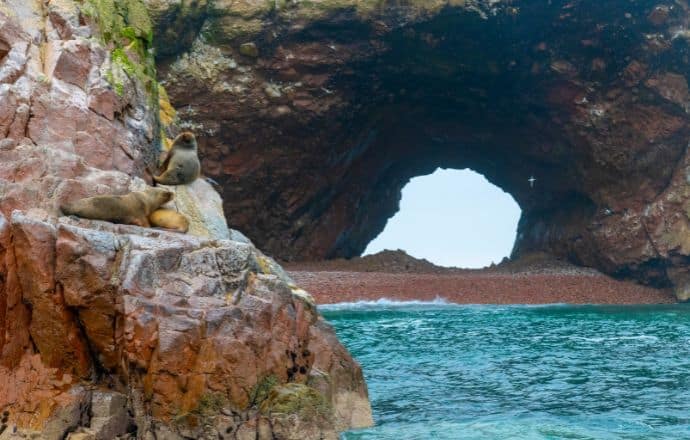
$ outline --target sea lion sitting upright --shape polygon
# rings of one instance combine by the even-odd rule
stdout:
[[[184,132],[176,137],[162,165],[165,170],[161,175],[152,177],[157,182],[166,185],[182,185],[191,183],[199,177],[201,168],[197,153],[197,143],[194,134],[190,132]]]
[[[171,209],[158,209],[149,215],[149,221],[152,227],[158,227],[184,233],[188,232],[189,226],[189,222],[185,216]]]
[[[113,195],[89,197],[61,206],[62,212],[67,215],[75,215],[83,218],[109,221],[115,223],[131,224],[150,228],[149,215],[161,206],[174,198],[173,192],[160,188],[148,187],[145,191],[133,192],[120,196],[111,196]]]

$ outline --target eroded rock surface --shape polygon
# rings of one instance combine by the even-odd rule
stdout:
[[[219,196],[205,180],[174,189],[179,197],[171,207],[189,216],[194,229],[186,234],[60,216],[59,207],[63,202],[99,194],[121,194],[143,188],[150,180],[149,170],[158,156],[160,140],[171,127],[160,126],[158,92],[150,49],[151,29],[141,1],[8,1],[0,3],[0,439],[106,439],[123,438],[194,439],[297,438],[290,430],[273,429],[273,420],[297,419],[314,439],[335,437],[337,430],[371,424],[371,414],[361,370],[317,313],[311,296],[296,286],[275,262],[261,253],[240,232],[227,230]],[[273,386],[302,385],[321,397],[320,418],[312,423],[298,406],[291,414],[260,411]],[[309,385],[313,376],[326,377],[319,387]]]
[[[276,433],[277,438],[317,438],[335,435],[335,429],[372,423],[360,369],[339,344],[330,328],[321,322],[313,302],[286,278],[275,264],[249,244],[227,240],[212,240],[130,226],[66,218],[51,222],[35,211],[25,215],[16,210],[9,222],[2,219],[6,237],[4,257],[14,254],[14,268],[8,266],[7,273],[18,273],[19,286],[8,285],[8,292],[20,296],[28,326],[6,336],[8,349],[16,348],[17,358],[3,357],[0,407],[10,409],[9,423],[38,430],[45,429],[38,409],[46,407],[44,416],[70,410],[70,423],[61,424],[61,435],[43,434],[45,438],[57,438],[80,426],[92,402],[107,400],[118,408],[124,392],[132,417],[113,410],[125,422],[117,424],[96,411],[87,425],[91,430],[127,434],[127,428],[168,438],[234,438],[237,433],[254,426],[262,416],[259,390],[267,384],[308,383],[312,375],[325,373],[329,384],[323,392],[308,388],[322,397],[325,419],[305,432],[317,431],[306,437],[286,436]],[[33,365],[25,377],[18,377],[24,358],[44,369],[41,381],[32,378]],[[84,381],[120,391],[113,395],[85,388]],[[299,419],[299,406],[294,414],[281,414]],[[29,346],[12,347],[22,341]],[[39,355],[31,355],[31,344]]]
[[[432,172],[436,167],[472,168],[512,195],[524,210],[514,254],[543,250],[604,272],[661,287],[674,286],[679,298],[689,298],[690,220],[688,215],[690,116],[688,85],[690,66],[690,8],[685,0],[624,1],[452,0],[396,2],[325,0],[309,2],[197,2],[194,10],[175,8],[176,2],[147,1],[156,12],[158,33],[170,32],[171,24],[184,22],[176,47],[160,40],[161,46],[175,51],[159,50],[162,78],[183,122],[206,133],[200,144],[205,171],[222,184],[228,222],[246,232],[255,243],[278,257],[291,260],[348,257],[359,255],[397,209],[402,186],[412,177]],[[537,179],[533,189],[527,181],[531,175]]]

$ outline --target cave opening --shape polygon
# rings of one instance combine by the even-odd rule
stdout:
[[[510,255],[515,242],[517,227],[522,211],[512,196],[487,180],[485,176],[470,169],[449,169],[437,168],[432,174],[414,177],[403,188],[398,212],[389,218],[383,231],[367,245],[364,255],[370,255],[385,250],[402,250],[416,258],[423,258],[439,266],[470,268],[482,268],[498,262]]]

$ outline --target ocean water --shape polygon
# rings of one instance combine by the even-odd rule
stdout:
[[[344,433],[342,439],[640,439],[690,439],[690,305],[640,306],[464,306],[418,303],[398,304],[380,302],[337,305],[322,308],[322,313],[334,326],[341,340],[361,363],[367,380],[376,424],[374,428]]]

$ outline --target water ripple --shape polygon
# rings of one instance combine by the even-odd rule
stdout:
[[[334,306],[321,311],[335,326],[340,338],[362,364],[367,378],[377,426],[371,429],[346,433],[346,439],[690,439],[690,306],[458,306],[435,303],[398,304],[385,302]]]

